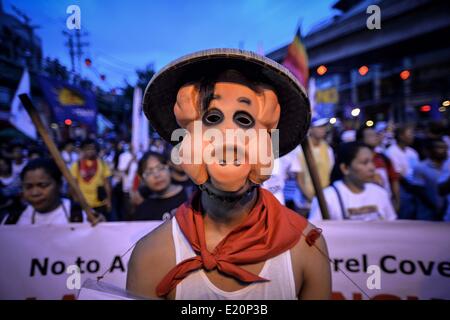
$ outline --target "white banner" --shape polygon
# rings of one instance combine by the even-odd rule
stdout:
[[[372,299],[450,299],[450,223],[443,222],[399,221],[386,222],[340,221],[328,221],[314,223],[322,229],[327,243],[330,257],[333,262],[332,268],[333,284],[333,298],[353,300],[367,299],[366,294]],[[353,284],[339,269],[340,269],[357,284]],[[363,290],[358,289],[357,285]]]
[[[330,257],[333,261],[333,298],[338,299],[367,299],[366,294],[372,299],[450,299],[450,223],[436,222],[403,221],[385,222],[326,221],[316,224],[321,227],[327,241]],[[50,226],[0,226],[0,299],[71,299],[76,297],[78,290],[67,287],[71,273],[65,273],[70,265],[79,265],[81,272],[81,284],[87,279],[95,279],[109,269],[103,280],[120,288],[125,288],[127,266],[131,251],[121,257],[136,241],[156,227],[161,222],[116,222],[114,223],[103,223],[93,228],[88,225]],[[344,276],[343,272],[355,282],[357,286]]]
[[[104,281],[125,289],[126,279],[126,271],[131,251],[122,258],[121,257],[134,243],[161,223],[157,222],[115,222],[101,223],[93,228],[87,224],[75,224],[64,226],[53,225],[43,226],[18,226],[12,225],[0,227],[0,299],[74,299],[78,293],[77,288],[71,289],[67,288],[68,277],[73,273],[65,273],[70,265],[79,265],[81,273],[81,284],[89,278],[96,279],[109,269],[112,270],[104,276]]]

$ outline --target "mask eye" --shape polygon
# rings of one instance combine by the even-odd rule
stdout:
[[[210,110],[209,110],[203,115],[202,120],[203,124],[204,124],[207,126],[216,125],[222,122],[224,117],[223,113],[220,110],[216,109],[212,109]]]
[[[242,111],[238,112],[236,112],[233,117],[234,122],[243,128],[249,128],[253,127],[255,122],[252,116],[246,112]]]

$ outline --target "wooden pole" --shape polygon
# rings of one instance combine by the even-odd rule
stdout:
[[[311,178],[320,209],[322,214],[322,218],[325,220],[329,220],[329,216],[328,209],[323,193],[322,187],[320,181],[319,175],[318,174],[315,160],[311,150],[309,139],[305,138],[301,145],[305,156],[305,158]]]
[[[86,212],[88,219],[92,226],[95,226],[98,222],[103,221],[102,216],[96,217],[92,208],[88,204],[78,185],[68,169],[64,161],[61,156],[59,151],[53,140],[50,136],[43,123],[37,111],[32,102],[27,94],[20,94],[19,98],[24,106],[35,126],[38,132],[42,138],[48,149],[52,157],[70,186],[74,193],[83,210]]]

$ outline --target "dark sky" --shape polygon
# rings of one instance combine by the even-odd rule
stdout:
[[[70,67],[70,61],[62,31],[66,29],[67,6],[75,4],[81,8],[81,30],[89,33],[85,40],[91,44],[85,50],[85,56],[90,57],[97,70],[106,75],[107,81],[103,83],[92,70],[84,68],[83,74],[105,89],[122,86],[125,78],[133,85],[136,79],[134,70],[152,64],[158,70],[173,59],[198,50],[216,47],[231,47],[267,53],[289,43],[293,38],[299,21],[302,20],[302,30],[306,34],[313,25],[331,16],[333,12],[331,6],[337,0],[210,0],[196,1],[112,0],[2,0],[5,12],[12,13],[11,5],[13,4],[32,18],[32,23],[40,25],[37,34],[42,38],[44,55],[60,59],[66,66]]]

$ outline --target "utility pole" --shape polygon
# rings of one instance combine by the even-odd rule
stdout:
[[[24,29],[27,34],[28,34],[29,46],[29,52],[26,52],[26,58],[29,70],[30,69],[34,69],[35,65],[33,59],[35,55],[34,31],[34,30],[40,28],[40,26],[38,25],[33,25],[29,22],[31,22],[31,18],[23,12],[13,5],[12,4],[12,9],[17,15],[18,16],[22,18],[23,20],[18,26],[23,29]]]
[[[67,36],[68,40],[65,45],[69,48],[69,52],[71,63],[71,67],[72,77],[75,72],[75,60],[74,62],[75,55],[73,37],[73,35],[65,30],[64,29],[62,33],[66,36]]]
[[[76,55],[77,55],[79,70],[79,74],[81,78],[82,72],[82,58],[84,53],[83,51],[83,47],[85,47],[89,46],[89,43],[88,42],[84,42],[82,41],[82,37],[86,36],[89,34],[86,32],[85,31],[82,35],[79,29],[76,29],[75,33],[76,41]]]

